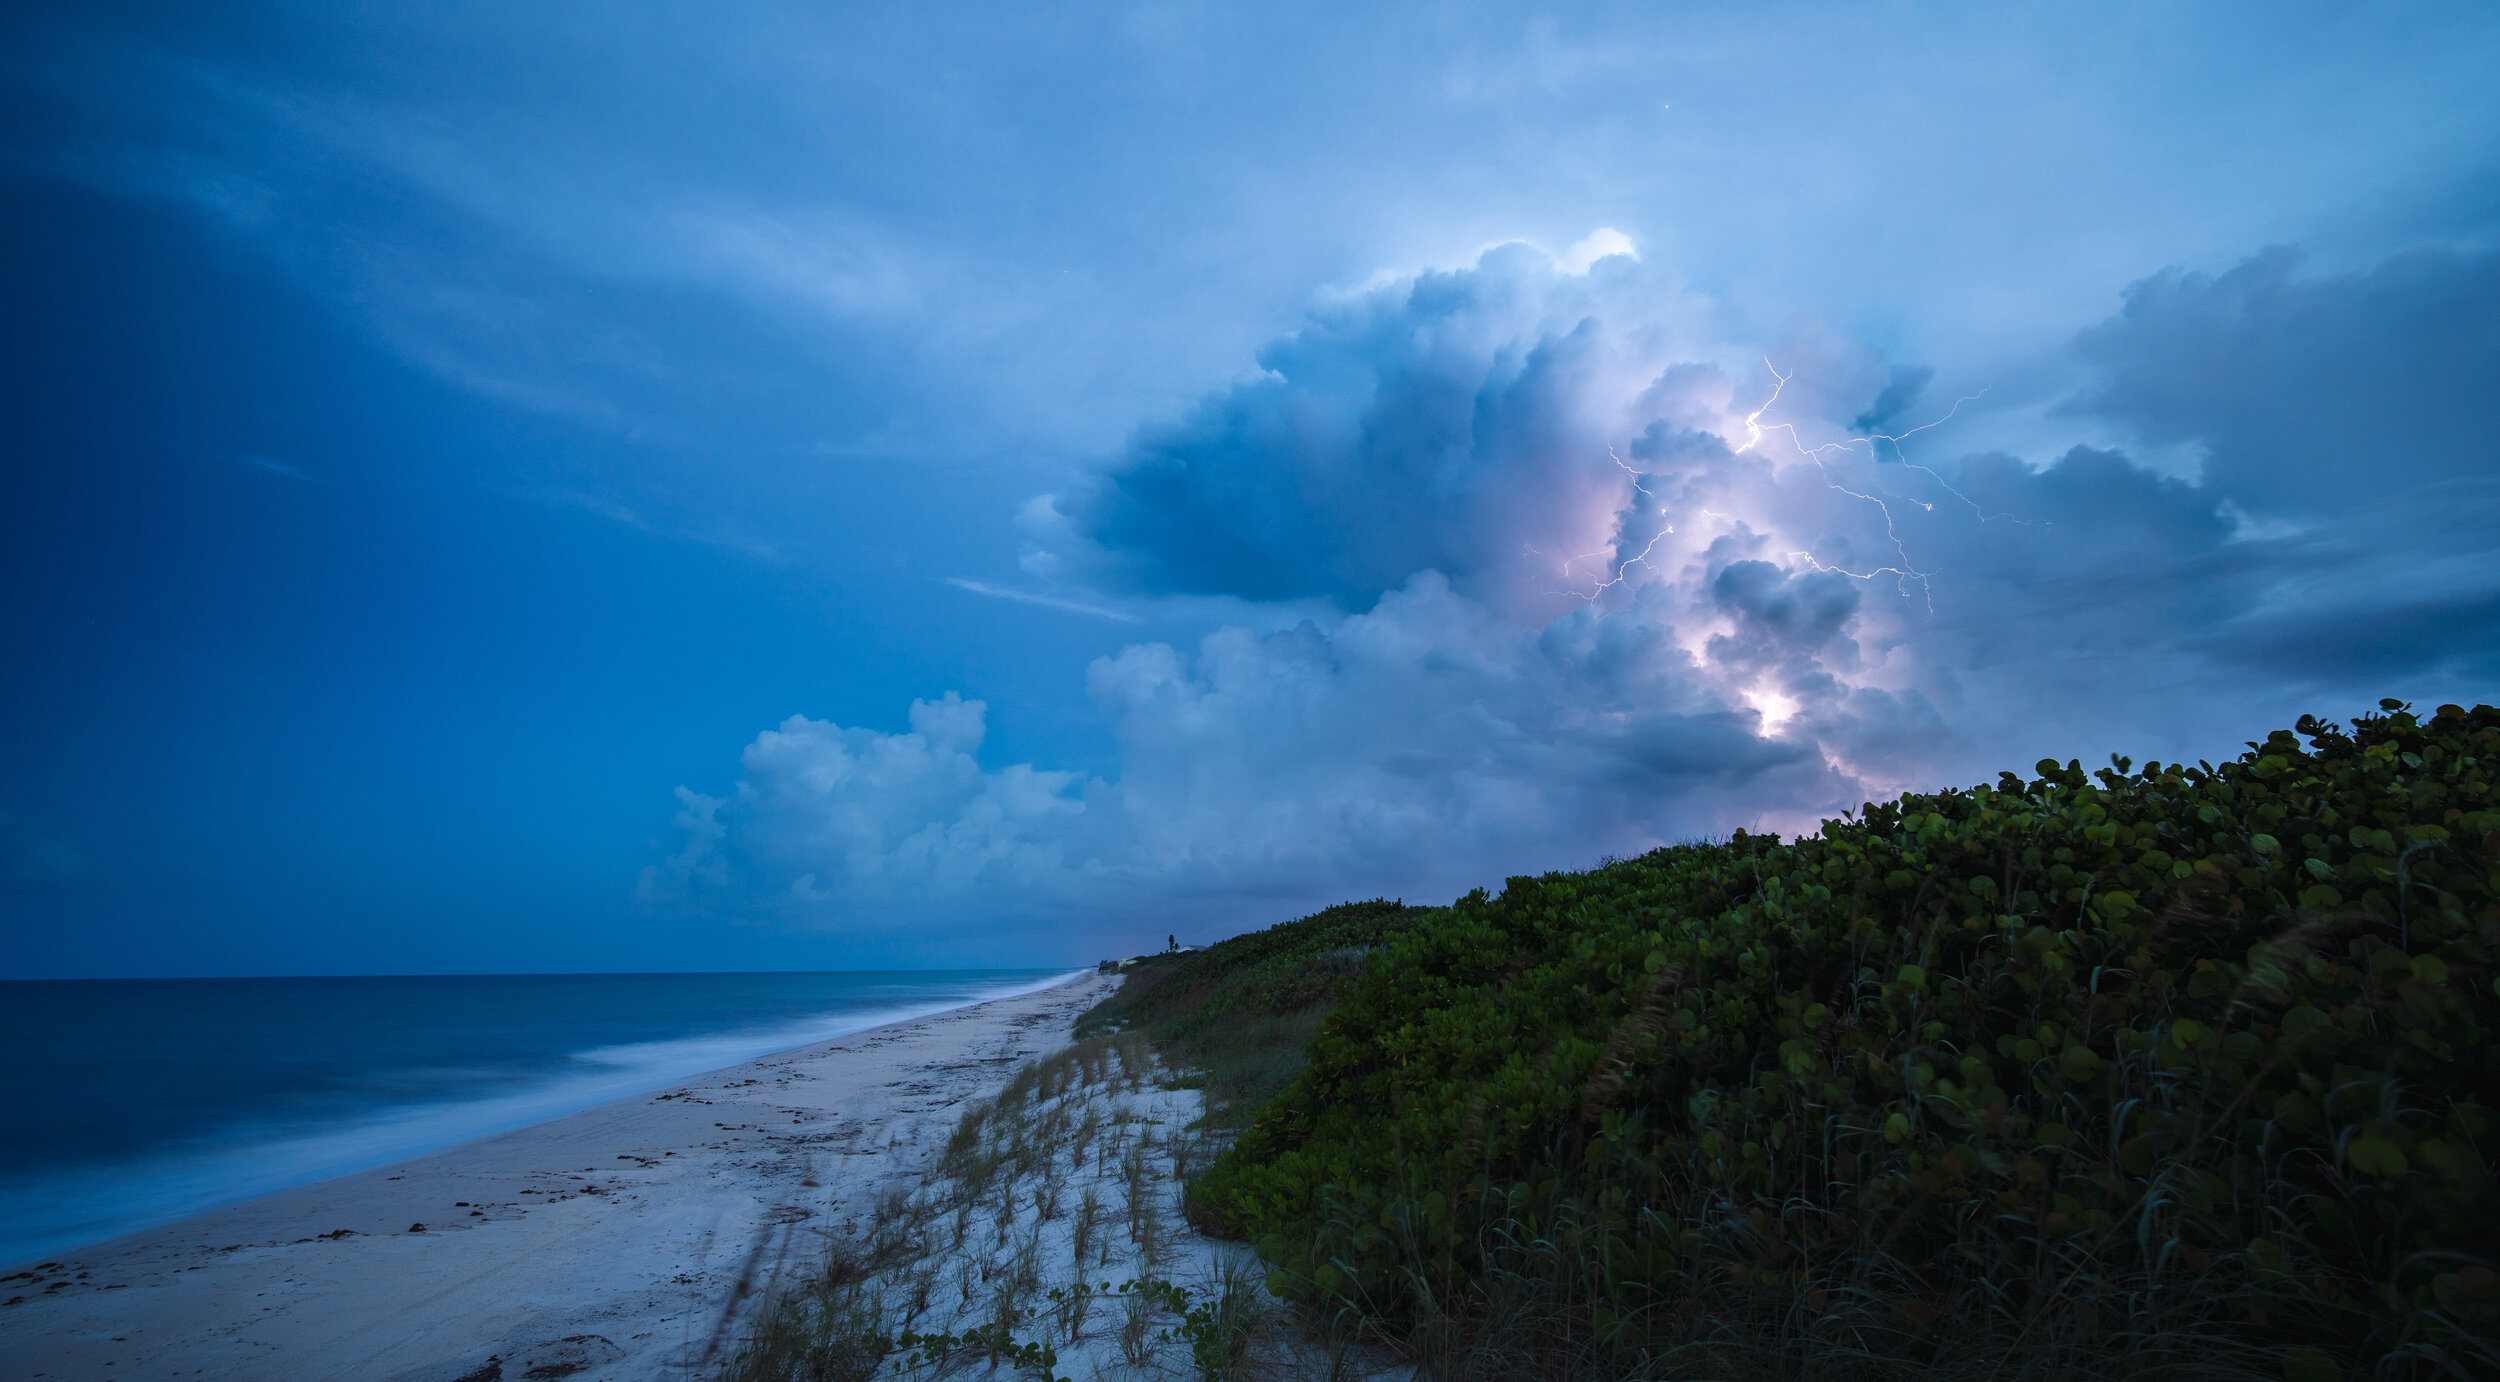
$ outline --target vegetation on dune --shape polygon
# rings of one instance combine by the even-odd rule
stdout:
[[[1072,1046],[1020,1069],[995,1096],[968,1105],[931,1174],[878,1199],[866,1222],[826,1236],[821,1260],[787,1264],[746,1319],[723,1382],[867,1382],[873,1378],[939,1378],[1002,1366],[1050,1382],[1068,1376],[1198,1377],[1213,1382],[1279,1372],[1343,1373],[1344,1367],[1271,1329],[1278,1316],[1254,1256],[1235,1245],[1180,1245],[1169,1213],[1196,1171],[1228,1144],[1235,1122],[1283,1088],[1300,1069],[1302,1044],[1342,981],[1360,971],[1363,954],[1425,913],[1390,901],[1350,904],[1201,951],[1139,958],[1119,992],[1081,1019]]]
[[[2039,765],[2036,779],[1897,799],[1788,844],[1764,835],[1661,850],[1589,872],[1520,879],[1442,910],[1342,908],[1171,963],[1099,1015],[1213,1055],[1246,1017],[1309,1023],[1307,1065],[1190,1190],[1191,1217],[1252,1237],[1273,1267],[1272,1286],[1323,1320],[1364,1322],[1440,1375],[1525,1369],[1539,1375],[2237,1375],[2308,1378],[2498,1374],[2500,1020],[2500,710],[2447,706],[2423,720],[2391,701],[2346,732],[2306,719],[2225,765]]]
[[[2500,709],[2445,706],[2426,720],[2388,701],[2347,731],[2306,719],[2225,765],[2040,763],[2035,778],[1895,800],[1791,842],[1755,834],[1507,884],[1441,909],[1354,902],[1196,952],[1147,958],[1078,1027],[1081,1040],[967,1114],[932,1184],[882,1205],[860,1248],[780,1294],[756,1325],[738,1377],[870,1377],[999,1363],[1055,1377],[1062,1347],[1113,1370],[1226,1378],[1395,1371],[1446,1379],[2329,1379],[2500,1376],[2500,801]],[[1313,1338],[1282,1333],[1232,1265],[1201,1298],[1151,1275],[1165,1243],[1142,1139],[1111,1176],[1096,1140],[1132,1126],[1088,1110],[1099,1079],[1149,1099],[1201,1088],[1204,1117],[1159,1144],[1193,1226],[1253,1241]],[[1139,1266],[1121,1287],[1098,1281],[1115,1221]],[[1030,1199],[1040,1218],[1018,1231],[1010,1209]],[[1034,1265],[1066,1256],[1064,1283]]]
[[[1142,1032],[1167,1059],[1196,1072],[1190,1077],[1206,1090],[1209,1127],[1230,1131],[1289,1084],[1302,1068],[1304,1047],[1343,985],[1362,972],[1366,955],[1395,937],[1409,933],[1441,910],[1379,899],[1339,904],[1307,917],[1223,941],[1203,951],[1146,959],[1115,994],[1080,1018],[1075,1034],[1081,1039],[1112,1031]]]
[[[1178,1244],[1170,1217],[1179,1183],[1215,1149],[1207,1132],[1180,1123],[1199,1101],[1170,1087],[1167,1069],[1136,1035],[1095,1036],[1019,1069],[998,1094],[966,1107],[931,1173],[879,1196],[865,1214],[824,1235],[821,1259],[785,1263],[742,1324],[739,1344],[720,1382],[868,1382],[872,1379],[938,1379],[1001,1368],[1047,1382],[1099,1376],[1236,1378],[1277,1315],[1251,1254],[1236,1247],[1192,1255]]]

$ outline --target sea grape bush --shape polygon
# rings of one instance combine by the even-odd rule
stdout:
[[[1298,1013],[1327,1003],[1357,967],[1351,960],[1439,911],[1384,899],[1339,904],[1302,918],[1231,938],[1171,962],[1142,985],[1134,982],[1078,1020],[1078,1038],[1142,1024],[1155,1028],[1159,1041],[1189,1045],[1189,1039],[1233,1019]],[[1329,962],[1342,955],[1348,963]]]
[[[1202,1211],[1259,1243],[1282,1295],[1392,1323],[1444,1310],[1498,1268],[1503,1245],[1548,1240],[1566,1218],[1597,1247],[1574,1260],[1594,1334],[1648,1349],[1739,1299],[1770,1293],[1822,1310],[1825,1292],[1881,1287],[1905,1331],[1989,1310],[2015,1321],[2157,1298],[2210,1301],[2215,1327],[2261,1338],[2295,1377],[2415,1371],[2489,1375],[2500,1317],[2500,1196],[2492,1166],[2500,1138],[2500,709],[2443,706],[2427,720],[2390,701],[2346,731],[2306,718],[2225,765],[2039,763],[2037,778],[1897,799],[1788,843],[1766,835],[1664,849],[1590,872],[1515,879],[1387,940],[1318,1030],[1301,1075],[1192,1190]]]

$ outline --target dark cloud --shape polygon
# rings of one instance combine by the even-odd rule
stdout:
[[[1323,597],[1358,610],[1420,569],[1441,571],[1466,590],[1499,583],[1527,547],[1550,551],[1578,536],[1577,514],[1620,484],[1601,429],[1585,405],[1616,361],[1594,318],[1588,279],[1561,273],[1539,252],[1513,245],[1489,253],[1475,268],[1434,274],[1318,312],[1308,328],[1260,352],[1261,377],[1214,394],[1178,423],[1143,431],[1118,460],[1061,500],[1067,569],[1079,578],[1135,593],[1234,596],[1255,601]]]
[[[2302,276],[2298,251],[2275,247],[2217,276],[2170,270],[2130,287],[2120,316],[2083,334],[2079,346],[2100,376],[2076,407],[2122,422],[2148,441],[2188,443],[2203,449],[2205,485],[2252,514],[2308,517],[2414,501],[2423,491],[2458,487],[2487,504],[2500,473],[2500,258],[2432,250],[2403,255],[2365,273]]]
[[[1764,378],[1694,325],[1711,314],[1626,261],[1584,279],[1517,247],[1335,304],[1260,356],[1266,372],[1140,438],[1085,486],[1038,508],[1029,563],[1039,575],[1152,597],[1231,596],[1238,612],[1315,599],[1339,615],[1214,631],[1191,653],[1149,642],[1095,662],[1088,686],[1123,754],[1119,773],[1100,779],[978,764],[979,705],[917,706],[902,736],[795,721],[756,741],[734,799],[701,799],[671,886],[700,892],[702,869],[735,868],[780,905],[847,917],[934,896],[964,908],[1258,908],[1365,892],[1443,895],[1499,876],[1743,824],[1793,828],[1903,787],[1976,780],[2047,754],[2212,755],[2303,710],[2347,711],[2386,693],[2484,699],[2500,671],[2500,571],[2489,514],[2497,282],[2490,259],[2416,255],[2363,275],[2306,279],[2277,251],[2215,277],[2167,273],[2134,286],[2121,315],[2080,338],[2094,384],[2074,406],[2154,444],[2204,448],[2202,475],[2162,473],[2118,450],[2073,445],[2042,465],[1996,452],[1950,461],[1865,440],[1865,428],[1909,410],[1930,379],[1824,334],[1795,333],[1791,379]]]
[[[2379,605],[2258,610],[2217,628],[2203,644],[2218,659],[2277,676],[2316,677],[2324,667],[2348,680],[2419,678],[2426,674],[2485,689],[2500,681],[2500,592]]]
[[[2231,522],[2231,535],[2194,559],[2163,563],[2207,592],[2162,609],[2160,632],[2234,670],[2361,692],[2372,679],[2455,678],[2489,687],[2500,581],[2500,256],[2431,251],[2403,255],[2366,272],[2305,277],[2296,251],[2273,248],[2218,276],[2169,271],[2131,287],[2124,312],[2080,339],[2100,378],[2077,405],[2118,421],[2149,441],[2189,444],[2204,457],[2195,499]]]
[[[1813,655],[1832,645],[1861,606],[1857,584],[1839,573],[1814,571],[1795,575],[1768,561],[1749,559],[1728,563],[1708,584],[1711,604],[1734,623],[1732,633],[1713,635],[1710,646],[1713,658],[1734,665],[1757,665],[1771,660]]]
[[[1851,429],[1870,435],[1888,432],[1924,394],[1936,374],[1931,366],[1902,366],[1894,369],[1889,381],[1871,404],[1850,422]]]

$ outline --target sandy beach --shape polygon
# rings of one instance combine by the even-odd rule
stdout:
[[[824,1230],[862,1212],[882,1189],[926,1173],[966,1101],[994,1093],[1023,1063],[1066,1046],[1073,1020],[1117,982],[1091,974],[1060,987],[976,1005],[770,1056],[674,1087],[364,1173],[305,1186],[70,1254],[0,1284],[0,1372],[8,1378],[351,1378],[411,1382],[568,1377],[591,1381],[708,1376],[734,1344],[738,1311],[784,1262],[806,1260]]]

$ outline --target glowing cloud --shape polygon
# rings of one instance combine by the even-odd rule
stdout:
[[[2119,741],[2168,757],[2218,751],[2217,730],[2280,714],[2301,687],[2242,674],[2229,713],[2179,704],[2164,686],[2228,678],[2234,622],[2276,619],[2284,573],[2342,557],[2313,537],[2296,553],[2246,535],[2233,490],[2166,477],[2083,447],[2036,467],[2003,455],[1935,456],[1979,390],[1900,427],[1927,376],[1810,330],[1761,346],[1714,339],[1715,307],[1638,264],[1595,277],[1527,247],[1506,246],[1463,269],[1419,275],[1321,306],[1305,329],[1260,352],[1261,373],[1139,437],[1082,484],[1028,507],[1026,567],[1076,601],[1098,589],[1149,602],[1215,597],[1240,617],[1187,651],[1145,642],[1093,663],[1086,684],[1122,754],[1118,773],[1096,778],[978,762],[979,704],[918,705],[901,735],[796,720],[758,739],[734,797],[696,803],[686,850],[652,884],[695,904],[732,893],[828,926],[994,909],[1071,919],[1169,911],[1244,923],[1352,894],[1447,895],[1521,869],[1558,866],[1739,825],[1794,829],[1905,786],[1986,777],[2007,763]],[[2478,591],[2500,611],[2485,561]]]
[[[1601,227],[1568,248],[1559,258],[1558,265],[1564,272],[1584,276],[1598,260],[1619,255],[1638,260],[1637,248],[1629,236],[1610,227]]]

